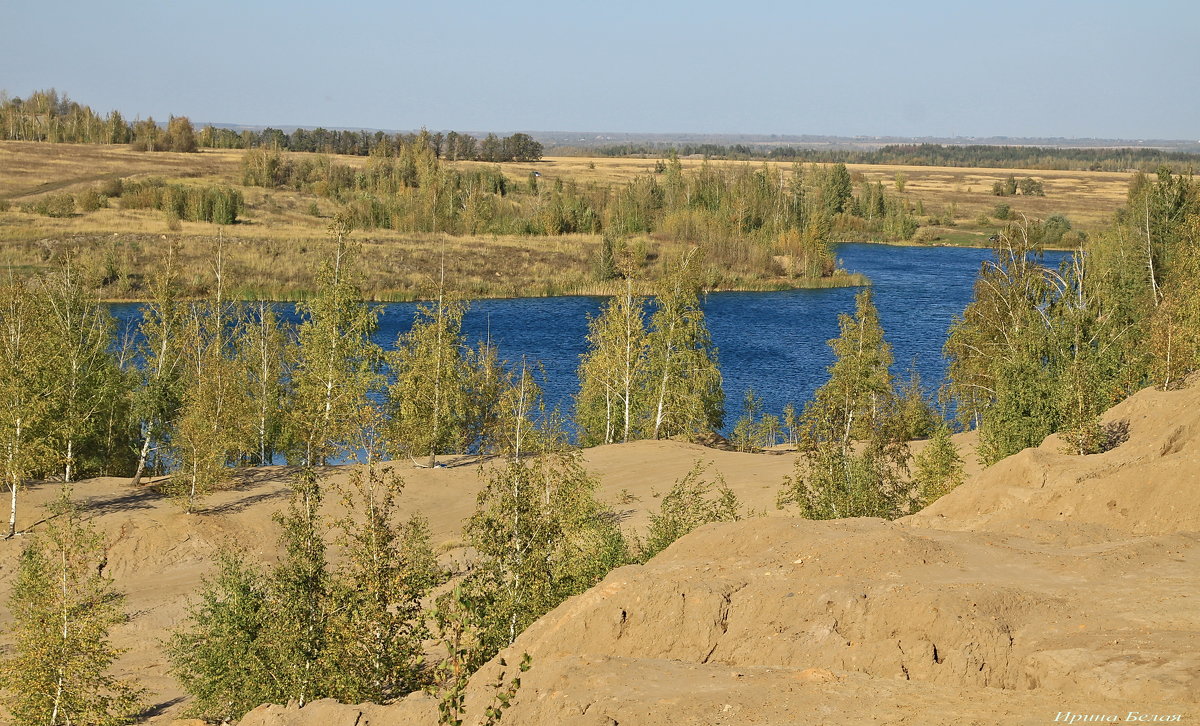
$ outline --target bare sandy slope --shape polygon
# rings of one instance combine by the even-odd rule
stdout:
[[[511,661],[525,651],[535,659],[505,723],[536,725],[567,724],[1053,724],[1079,714],[1126,722],[1162,719],[1194,724],[1200,713],[1200,535],[1196,460],[1200,445],[1200,388],[1173,392],[1143,391],[1110,412],[1108,420],[1129,422],[1130,440],[1107,454],[1080,458],[1060,454],[1055,439],[988,468],[934,507],[898,522],[866,519],[819,522],[770,517],[700,528],[643,566],[618,569],[591,591],[571,599],[530,628],[506,654]],[[343,706],[322,702],[300,709],[266,705],[246,717],[243,726],[437,723],[436,704],[419,694],[392,706]],[[498,671],[494,662],[473,679],[467,706],[479,715]]]
[[[133,614],[130,623],[113,631],[114,644],[128,650],[117,666],[120,675],[134,678],[149,689],[161,712],[152,722],[168,721],[182,710],[182,693],[168,671],[159,643],[185,619],[188,605],[220,546],[243,546],[256,560],[271,561],[277,556],[277,529],[271,516],[286,507],[289,495],[286,469],[270,468],[249,472],[233,490],[217,493],[206,501],[203,513],[188,515],[149,487],[131,488],[124,479],[94,479],[75,484],[76,497],[86,502],[96,525],[106,536],[109,544],[107,571],[128,596],[127,609]],[[585,452],[586,465],[601,481],[600,497],[622,514],[625,525],[635,532],[645,525],[648,510],[657,510],[660,496],[698,460],[712,463],[710,472],[722,474],[736,489],[746,505],[757,510],[773,510],[777,487],[792,465],[792,456],[726,452],[684,443],[647,441],[591,449]],[[405,481],[400,515],[419,510],[428,517],[434,540],[449,560],[455,558],[464,520],[471,515],[488,465],[471,460],[443,468],[421,470],[403,462],[395,468]],[[18,527],[38,529],[45,505],[59,494],[60,484],[40,484],[21,492]],[[0,628],[8,624],[7,596],[22,542],[0,540]],[[331,469],[326,502],[330,518],[341,513],[333,487],[347,477],[345,469]]]

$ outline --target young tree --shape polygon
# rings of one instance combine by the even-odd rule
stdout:
[[[85,287],[68,260],[56,274],[42,278],[40,286],[48,314],[46,356],[53,371],[52,376],[58,383],[51,404],[55,423],[53,437],[55,450],[63,469],[64,481],[73,481],[80,471],[105,470],[111,463],[108,455],[112,450],[105,438],[119,433],[106,430],[104,413],[115,407],[121,407],[129,392],[113,352],[113,322],[105,307]]]
[[[350,227],[344,219],[338,218],[330,225],[336,248],[318,275],[319,290],[315,298],[299,307],[303,318],[298,330],[298,355],[291,379],[288,425],[290,447],[289,458],[307,467],[321,465],[335,455],[354,450],[347,442],[364,432],[363,422],[375,421],[376,415],[369,394],[381,385],[379,370],[382,354],[371,338],[377,327],[377,313],[362,301],[353,273],[353,250],[347,242]]]
[[[226,476],[228,464],[238,459],[249,447],[252,410],[242,375],[243,369],[233,355],[229,332],[225,328],[228,316],[222,314],[223,303],[218,299],[212,303],[194,303],[188,327],[189,342],[186,346],[187,369],[184,390],[173,443],[175,467],[172,478],[162,486],[169,494],[183,501],[186,511],[194,511],[199,499],[212,491]]]
[[[269,618],[262,636],[274,689],[286,701],[295,699],[301,705],[325,695],[322,687],[328,675],[327,646],[335,634],[332,630],[330,594],[333,586],[326,559],[326,544],[322,535],[327,527],[320,514],[321,483],[313,470],[305,468],[294,478],[292,499],[286,514],[275,515],[282,531],[280,539],[285,553],[270,579]]]
[[[648,433],[655,439],[720,430],[724,417],[724,396],[716,349],[712,343],[698,299],[699,284],[691,254],[682,260],[677,269],[666,275],[658,287],[647,340],[647,379],[652,385],[648,398],[652,406],[651,421]]]
[[[519,460],[524,456],[535,455],[562,448],[563,432],[555,416],[546,412],[541,388],[536,381],[530,366],[523,359],[519,371],[509,372],[504,376],[497,402],[492,438],[495,451],[508,458]]]
[[[528,625],[567,598],[592,586],[612,569],[628,561],[627,547],[613,514],[594,499],[598,482],[586,472],[577,454],[560,453],[509,461],[492,470],[465,533],[481,559],[465,585],[481,642],[479,664],[513,641]]]
[[[349,702],[387,702],[427,685],[423,666],[423,641],[430,636],[421,602],[444,578],[432,547],[428,525],[420,515],[414,515],[401,525],[395,524],[396,498],[404,483],[387,467],[356,467],[342,496],[349,512],[339,523],[346,560],[340,572],[331,615],[327,689]]]
[[[182,301],[175,260],[176,246],[170,248],[165,269],[152,283],[150,303],[142,308],[142,333],[140,383],[134,394],[134,414],[139,423],[142,443],[131,485],[140,485],[153,445],[161,446],[169,441],[173,424],[181,404],[183,360],[181,346],[186,318],[186,307]]]
[[[14,726],[68,726],[75,723],[114,726],[133,723],[143,707],[141,690],[128,681],[121,681],[106,673],[121,652],[108,643],[109,627],[125,621],[123,595],[113,589],[112,579],[104,575],[105,549],[101,536],[85,523],[79,509],[70,499],[70,489],[65,487],[44,531],[35,535],[22,553],[10,599],[15,647],[13,656],[4,661],[0,672]]]
[[[643,298],[633,294],[632,280],[627,276],[625,293],[611,298],[599,316],[589,321],[588,352],[584,354],[579,370],[580,390],[576,397],[576,423],[580,431],[580,439],[585,445],[604,444],[630,440],[636,437],[636,424],[645,407],[644,389],[647,372],[645,358],[647,348]]]
[[[62,383],[56,379],[51,361],[46,311],[38,298],[24,281],[10,278],[0,287],[0,397],[5,403],[0,409],[0,464],[3,468],[4,485],[9,489],[11,504],[7,538],[15,536],[18,493],[27,479],[54,466],[52,435],[54,429],[52,403]]]
[[[916,489],[918,504],[922,507],[927,506],[942,496],[963,483],[965,477],[962,460],[950,437],[950,427],[944,421],[936,430],[925,448],[913,458],[913,483]]]
[[[469,394],[470,376],[464,356],[465,342],[461,333],[461,326],[467,305],[457,301],[448,301],[440,291],[436,303],[418,306],[415,321],[410,331],[400,337],[390,361],[396,378],[389,388],[389,404],[392,416],[390,436],[396,449],[413,457],[428,456],[428,467],[435,467],[437,454],[462,453],[469,439]]]
[[[893,360],[868,289],[857,295],[855,316],[840,315],[841,335],[828,343],[837,357],[829,369],[830,377],[804,411],[800,446],[801,454],[792,477],[787,478],[779,497],[780,506],[790,503],[798,506],[802,516],[817,519],[863,516],[895,517],[910,503],[909,489],[902,477],[907,468],[908,450],[903,437],[903,420],[898,411],[897,400],[888,368]]]
[[[280,700],[280,692],[275,682],[266,641],[262,636],[272,615],[269,608],[269,583],[265,574],[247,562],[243,553],[227,550],[218,554],[216,574],[202,582],[199,602],[189,609],[189,625],[173,633],[166,647],[172,673],[193,699],[188,709],[188,714],[214,721],[234,721],[261,703]]]
[[[246,308],[235,332],[236,356],[241,365],[240,377],[246,384],[245,393],[252,409],[254,446],[252,452],[257,466],[270,465],[283,444],[285,384],[292,358],[296,355],[290,329],[285,329],[272,304],[267,302],[257,302]]]
[[[645,562],[683,536],[703,525],[715,522],[729,522],[741,519],[741,505],[733,491],[729,489],[720,473],[711,481],[705,476],[706,465],[697,459],[690,471],[676,482],[662,498],[659,512],[651,514],[647,537],[638,549],[638,561]]]

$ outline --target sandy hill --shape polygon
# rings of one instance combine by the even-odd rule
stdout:
[[[921,513],[896,522],[868,519],[817,522],[774,517],[700,528],[643,566],[620,568],[591,590],[568,601],[526,631],[505,656],[533,655],[533,666],[504,722],[527,725],[736,724],[1049,724],[1086,716],[1091,720],[1194,722],[1200,715],[1200,491],[1196,466],[1200,445],[1200,388],[1172,392],[1142,391],[1109,412],[1106,422],[1128,424],[1128,440],[1104,455],[1066,456],[1054,437],[978,473],[963,487]],[[265,705],[245,717],[243,726],[437,723],[436,703],[420,694],[392,706],[345,706],[322,701],[301,709]],[[479,718],[499,667],[493,662],[472,680],[467,708]]]
[[[270,562],[277,556],[278,529],[271,516],[286,507],[290,491],[287,485],[288,470],[279,467],[252,470],[241,476],[235,487],[206,499],[202,513],[189,515],[148,487],[130,488],[126,479],[100,478],[74,484],[75,496],[87,504],[93,522],[108,540],[107,571],[126,594],[131,622],[112,631],[115,645],[128,650],[116,666],[121,677],[132,677],[149,689],[157,710],[150,723],[168,723],[184,709],[184,695],[169,672],[159,643],[185,620],[189,601],[195,598],[201,578],[211,571],[216,550],[231,543],[245,548],[253,559]],[[772,510],[779,484],[792,467],[793,456],[728,452],[673,441],[640,441],[629,444],[598,447],[584,451],[586,467],[601,480],[600,497],[618,510],[625,525],[635,531],[645,526],[648,512],[658,510],[660,496],[698,460],[710,463],[710,473],[724,475],[747,506],[759,511]],[[480,464],[471,457],[431,471],[397,463],[397,471],[406,482],[400,501],[400,516],[419,510],[428,517],[434,540],[448,561],[458,557],[462,525],[472,512],[489,463]],[[18,528],[39,529],[46,505],[59,495],[60,484],[48,483],[30,486],[20,493]],[[0,631],[8,622],[7,598],[22,542],[0,540]],[[346,468],[332,468],[325,501],[328,515],[336,516],[342,511],[332,488],[347,478]],[[8,643],[0,636],[0,649]]]

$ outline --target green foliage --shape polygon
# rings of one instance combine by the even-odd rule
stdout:
[[[38,283],[36,297],[45,311],[44,328],[47,339],[40,355],[54,384],[45,389],[49,394],[52,424],[49,437],[65,481],[72,481],[81,474],[112,473],[123,470],[130,463],[126,451],[134,446],[128,421],[131,380],[120,368],[114,349],[114,325],[108,310],[86,286],[68,260],[58,271],[41,277]]]
[[[647,404],[640,392],[645,389],[647,377],[645,357],[647,348],[643,298],[633,295],[632,280],[627,278],[625,293],[611,298],[599,316],[589,321],[588,352],[584,354],[579,370],[580,388],[575,400],[576,418],[580,441],[585,446],[631,440],[637,436],[635,427]]]
[[[950,430],[947,424],[943,423],[937,427],[925,448],[913,457],[912,482],[916,490],[918,505],[923,508],[963,483],[965,477],[963,463],[950,437]]]
[[[909,373],[909,379],[898,391],[897,410],[902,439],[910,440],[925,438],[934,433],[942,422],[941,417],[934,408],[922,384],[914,360]]]
[[[480,558],[464,585],[468,607],[480,640],[475,667],[512,642],[531,623],[567,598],[596,584],[608,571],[629,561],[628,549],[613,513],[594,499],[598,482],[585,471],[578,454],[554,453],[531,459],[511,460],[491,470],[465,534]]]
[[[235,224],[246,207],[242,193],[235,188],[213,185],[192,185],[166,184],[160,179],[148,179],[143,181],[125,181],[122,187],[121,203],[122,209],[133,209],[148,208],[166,212],[168,218],[197,222],[208,222],[223,225]]]
[[[217,722],[232,721],[258,705],[276,699],[279,692],[271,670],[272,666],[263,636],[270,614],[268,577],[257,568],[246,562],[243,553],[227,550],[218,554],[216,573],[201,583],[199,602],[190,607],[188,625],[172,634],[166,646],[172,673],[192,699],[188,709],[189,714]]]
[[[75,200],[73,196],[67,193],[45,195],[28,206],[28,211],[53,218],[62,218],[74,216],[76,208]]]
[[[356,283],[354,264],[355,249],[346,240],[350,228],[341,220],[336,220],[330,228],[336,245],[332,254],[323,264],[318,277],[320,288],[314,298],[298,306],[302,319],[297,332],[299,345],[291,377],[291,395],[286,425],[289,459],[306,466],[321,465],[334,456],[354,453],[365,438],[373,442],[379,435],[379,414],[369,397],[382,383],[379,369],[383,354],[370,338],[377,326],[377,312],[364,303]],[[373,444],[369,449],[373,454],[379,447]]]
[[[286,421],[284,412],[287,395],[285,380],[290,371],[291,362],[297,353],[292,331],[284,327],[271,303],[259,302],[243,308],[234,333],[235,359],[239,367],[236,376],[244,385],[243,393],[249,405],[248,419],[252,444],[245,447],[256,465],[265,466],[273,462],[275,453],[283,447]]]
[[[284,556],[269,573],[245,562],[244,555],[227,552],[219,556],[217,574],[203,584],[200,602],[190,610],[188,624],[173,635],[167,648],[174,675],[193,697],[192,713],[212,720],[235,720],[261,702],[311,701],[328,697],[350,702],[391,700],[427,684],[422,661],[422,642],[429,635],[420,601],[444,578],[430,544],[427,525],[418,515],[400,525],[394,523],[395,497],[402,484],[388,469],[356,469],[342,493],[348,514],[336,523],[346,559],[337,571],[328,566],[324,536],[328,524],[320,514],[321,483],[312,471],[303,470],[294,482],[293,497],[286,514],[277,516]]]
[[[461,330],[466,304],[447,300],[440,293],[435,303],[418,305],[412,329],[400,337],[390,359],[395,378],[388,390],[391,417],[389,435],[394,452],[413,457],[428,457],[428,466],[435,467],[437,454],[463,453],[470,438],[470,412],[469,387],[471,376],[464,353],[465,345]]]
[[[905,428],[888,368],[892,362],[891,349],[886,342],[868,289],[857,295],[855,316],[840,315],[841,336],[828,342],[835,353],[835,363],[829,367],[830,377],[805,408],[799,444],[801,454],[796,463],[794,474],[786,479],[778,499],[779,506],[796,505],[801,516],[817,519],[863,516],[896,517],[911,506],[911,494],[903,476],[907,471],[908,451],[904,438]]]
[[[886,431],[882,431],[857,448],[842,445],[837,441],[803,440],[801,457],[797,461],[793,475],[786,478],[778,499],[779,506],[795,505],[800,516],[812,519],[829,519],[853,517],[876,517],[893,518],[910,511],[912,500],[909,484],[903,480],[908,456],[906,444]]]
[[[1021,194],[1027,196],[1045,196],[1043,181],[1029,177],[1025,177],[1019,181],[1019,189]]]
[[[44,298],[36,295],[25,281],[10,276],[5,283],[0,283],[0,395],[5,404],[0,407],[0,445],[5,453],[0,459],[0,471],[12,502],[8,532],[9,539],[15,535],[18,493],[28,479],[51,468],[56,461],[51,437],[55,427],[52,399],[46,394],[57,389],[56,372],[45,353],[52,338]]]
[[[78,507],[70,500],[70,489],[65,487],[44,530],[35,535],[22,552],[9,602],[13,620],[12,633],[15,644],[12,655],[0,664],[0,679],[7,693],[5,702],[15,726],[67,726],[74,723],[113,726],[133,723],[143,708],[143,691],[128,681],[121,681],[106,674],[122,651],[113,648],[108,639],[109,628],[126,620],[123,610],[124,595],[113,589],[113,581],[102,573],[106,562],[103,540],[83,519]]]
[[[998,220],[1008,220],[1013,218],[1013,216],[1010,205],[1005,203],[995,205],[993,209],[992,216]]]
[[[671,489],[662,497],[659,512],[650,514],[650,523],[645,541],[639,544],[637,560],[644,563],[683,536],[703,525],[716,522],[729,522],[741,519],[741,505],[733,491],[728,487],[719,473],[712,482],[706,476],[706,465],[697,460],[688,473],[674,483]]]
[[[103,208],[108,207],[108,198],[102,194],[97,188],[92,187],[85,190],[75,197],[75,203],[82,213],[88,213]]]
[[[737,421],[731,433],[731,442],[737,450],[746,452],[757,451],[779,444],[780,424],[778,417],[763,413],[763,402],[752,389],[748,388],[745,393],[743,401],[743,414]]]
[[[139,350],[142,363],[139,372],[139,381],[133,397],[133,416],[138,423],[142,444],[131,484],[137,486],[153,452],[157,470],[166,469],[158,452],[167,450],[175,428],[175,422],[182,403],[185,383],[183,376],[185,363],[182,345],[186,329],[186,307],[182,300],[177,270],[174,263],[175,248],[171,247],[164,270],[151,283],[151,299],[142,309],[142,342]]]
[[[657,287],[646,343],[647,360],[645,365],[651,418],[642,435],[657,439],[681,435],[692,435],[720,429],[724,416],[724,396],[716,349],[712,342],[699,301],[699,284],[693,259],[689,256],[680,261],[679,265],[662,279]]]
[[[354,469],[342,497],[349,513],[339,523],[345,556],[331,610],[329,630],[333,633],[328,648],[329,687],[344,701],[385,703],[426,686],[422,642],[430,637],[421,604],[430,591],[445,579],[431,544],[428,523],[418,513],[399,526],[395,524],[396,499],[404,483],[389,468],[368,467]]]

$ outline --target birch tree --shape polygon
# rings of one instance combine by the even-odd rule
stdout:
[[[45,311],[39,298],[24,281],[10,277],[0,288],[0,402],[0,457],[5,485],[9,490],[11,505],[7,538],[16,536],[18,493],[28,479],[51,468],[54,460],[52,441],[53,402],[61,383],[55,379],[47,354],[50,350]]]
[[[582,443],[589,445],[625,442],[637,437],[637,425],[646,408],[647,338],[643,297],[633,294],[632,280],[627,278],[625,292],[610,299],[599,316],[589,320],[588,350],[583,356],[579,370],[580,388],[575,400],[576,422]]]
[[[650,387],[648,398],[652,407],[647,434],[656,439],[720,430],[724,417],[724,398],[716,348],[712,342],[699,301],[699,284],[692,255],[687,255],[658,285],[647,340],[647,376]]]
[[[289,331],[285,329],[272,304],[260,301],[246,308],[236,330],[236,357],[242,368],[240,376],[245,385],[245,394],[251,407],[253,444],[250,451],[257,466],[270,465],[282,445],[284,422],[283,412],[286,395],[285,381],[291,360],[296,353]]]
[[[10,600],[13,622],[14,653],[0,667],[7,705],[14,726],[69,726],[74,723],[113,726],[133,723],[143,708],[142,691],[130,682],[114,678],[107,673],[121,652],[110,644],[107,634],[111,626],[124,622],[123,595],[114,589],[112,579],[104,574],[105,550],[101,536],[85,523],[77,506],[70,499],[70,488],[65,488],[44,530],[37,533],[22,552]]]
[[[377,328],[377,312],[363,302],[354,271],[355,250],[348,242],[349,227],[343,220],[335,220],[331,227],[335,248],[318,275],[319,290],[313,299],[299,306],[302,318],[298,331],[298,356],[292,373],[288,420],[289,458],[306,467],[322,465],[335,455],[353,453],[351,441],[362,433],[364,420],[373,420],[373,405],[368,395],[382,384],[379,372],[382,354],[371,338]]]
[[[438,454],[462,453],[469,439],[470,403],[468,399],[470,376],[464,355],[465,345],[461,330],[466,305],[460,301],[448,300],[440,290],[436,301],[418,306],[414,323],[409,332],[401,335],[390,361],[396,378],[388,392],[391,421],[390,438],[394,449],[411,457],[427,457],[427,467],[435,467]]]
[[[164,272],[153,281],[151,288],[151,300],[142,310],[142,332],[140,384],[134,394],[134,414],[139,422],[141,445],[131,485],[136,486],[140,484],[151,453],[157,453],[156,446],[165,446],[169,441],[173,425],[182,402],[182,373],[184,364],[181,347],[187,311],[186,305],[182,300],[175,259],[175,248],[171,247]]]
[[[106,430],[104,413],[125,398],[129,392],[113,351],[113,321],[107,310],[83,285],[68,261],[59,271],[42,279],[41,286],[48,315],[47,328],[48,342],[43,356],[48,357],[56,383],[52,406],[55,423],[53,441],[65,481],[72,482],[82,470],[104,470],[109,464],[106,455],[111,449],[106,437],[120,435],[117,431]]]

